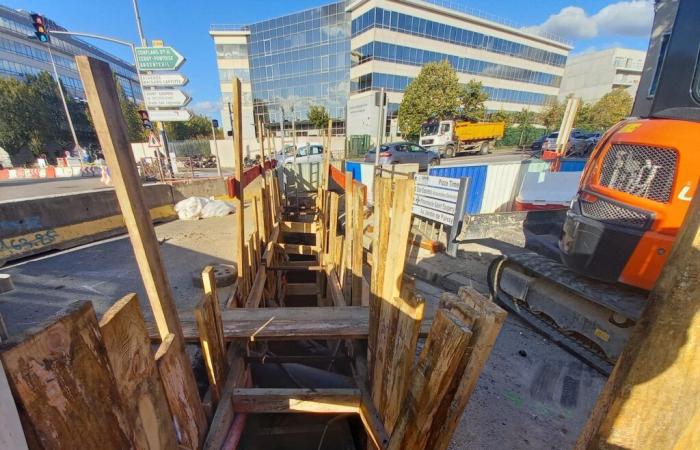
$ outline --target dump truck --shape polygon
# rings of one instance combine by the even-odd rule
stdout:
[[[461,152],[467,152],[487,154],[494,145],[496,140],[503,137],[505,128],[505,122],[474,122],[466,120],[431,120],[421,125],[420,145],[437,152],[443,157],[452,157]]]

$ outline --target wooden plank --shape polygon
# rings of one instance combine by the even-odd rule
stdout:
[[[214,304],[215,300],[210,293],[205,293],[203,298],[194,310],[194,314],[199,336],[200,347],[203,355],[204,364],[207,370],[207,375],[210,383],[212,404],[214,408],[220,399],[227,372],[227,367],[225,353],[225,349],[221,342],[223,342],[223,335],[220,342],[217,322],[214,310],[217,306]]]
[[[391,434],[401,411],[401,404],[410,384],[413,365],[413,359],[424,313],[425,300],[413,294],[414,282],[404,283],[404,288],[401,296],[394,299],[395,305],[399,311],[395,333],[392,341],[384,343],[394,347],[390,353],[392,359],[387,361],[384,377],[386,381],[382,395],[383,408],[382,415],[387,432]]]
[[[316,233],[316,223],[312,222],[303,222],[285,221],[281,221],[280,224],[280,228],[282,232],[305,233],[311,234]]]
[[[688,212],[656,285],[650,293],[648,305],[636,325],[576,444],[576,449],[610,448],[651,449],[686,449],[697,448],[700,441],[700,343],[700,219],[700,196],[696,191],[688,208]]]
[[[241,82],[236,76],[231,80],[232,86],[232,103],[230,104],[231,124],[232,124],[234,161],[233,180],[235,191],[237,194],[233,201],[236,209],[235,214],[235,220],[237,233],[235,245],[236,251],[235,262],[237,266],[239,280],[245,280],[247,267],[244,254],[246,241],[245,236],[244,200],[243,195],[245,185],[243,181],[243,152],[242,129],[242,115]],[[241,292],[245,293],[245,283],[239,283],[238,286]],[[245,297],[241,297],[241,303]]]
[[[286,243],[282,243],[277,245],[284,250],[287,254],[310,255],[314,255],[318,252],[318,248],[312,245],[292,244]]]
[[[328,240],[328,245],[327,252],[331,263],[337,266],[338,263],[336,257],[336,250],[338,235],[338,230],[339,196],[336,192],[329,192],[329,217]]]
[[[337,307],[347,307],[345,297],[341,287],[338,274],[335,268],[331,266],[331,269],[327,273],[328,287],[329,295],[334,306]]]
[[[99,323],[103,340],[125,411],[134,429],[134,442],[139,449],[168,449],[177,447],[177,439],[164,389],[156,366],[149,336],[136,294],[129,294],[118,301],[106,311]]]
[[[395,298],[400,297],[407,249],[407,243],[411,225],[411,207],[414,189],[414,180],[395,180],[395,190],[392,201],[392,213],[386,257],[386,261],[391,262],[384,268],[384,279],[382,283],[381,302],[377,333],[377,343],[392,343],[395,335],[399,311],[392,302]],[[393,345],[377,345],[375,357],[373,363],[372,387],[371,391],[372,397],[378,409],[382,408],[382,399],[386,391],[387,380],[386,376],[389,371],[386,366],[393,360]]]
[[[23,334],[14,336],[0,346],[0,354],[15,400],[20,406],[26,419],[25,431],[33,436],[42,448],[84,448],[121,449],[134,447],[133,430],[123,407],[121,399],[105,348],[102,342],[98,325],[92,305],[88,300],[72,304],[63,316],[44,327],[31,330]]]
[[[223,328],[225,341],[248,340],[253,333],[259,331],[255,336],[255,340],[316,339],[331,339],[335,338],[350,339],[366,339],[368,334],[369,311],[367,307],[340,306],[335,308],[303,307],[275,308],[261,308],[251,309],[241,308],[222,311]],[[197,343],[199,338],[193,313],[184,312],[180,315],[187,342]],[[421,326],[421,336],[426,336],[432,322],[432,317],[425,317]],[[160,339],[153,323],[147,323],[152,340],[159,341]],[[266,323],[274,319],[260,331],[262,325]]]
[[[360,306],[362,297],[363,263],[363,250],[364,203],[363,194],[360,189],[353,189],[352,193],[353,207],[352,224],[351,222],[352,231],[352,262],[351,269],[352,273],[351,292],[351,300],[350,304],[354,306]]]
[[[229,347],[227,353],[227,363],[230,368],[222,393],[221,400],[214,414],[205,442],[203,446],[203,450],[219,450],[226,447],[222,447],[229,431],[234,421],[234,415],[233,406],[231,400],[234,388],[243,387],[246,377],[246,366],[244,358],[245,350],[243,344],[233,342]]]
[[[451,313],[443,309],[438,309],[433,326],[417,362],[409,390],[402,404],[400,416],[396,424],[388,446],[389,450],[413,450],[424,449],[432,427],[435,412],[445,395],[470,342],[471,332]]]
[[[250,389],[234,389],[232,401],[234,411],[244,413],[310,413],[331,414],[358,413],[360,404],[360,391],[356,389],[284,389],[262,388],[252,388]]]
[[[182,371],[178,376],[187,399],[192,402],[190,409],[203,411],[194,375],[184,350],[183,334],[168,277],[161,257],[158,243],[148,209],[145,202],[140,177],[133,156],[113,77],[112,70],[108,64],[97,59],[79,55],[76,60],[81,79],[85,90],[92,119],[114,183],[116,196],[121,210],[144,286],[161,339],[173,333],[177,344]]]
[[[287,294],[288,296],[297,295],[315,295],[317,292],[317,287],[316,283],[287,283],[286,288]]]
[[[441,306],[449,308],[464,322],[470,325],[473,334],[462,364],[458,369],[445,398],[436,412],[434,420],[435,425],[432,429],[428,441],[427,448],[438,450],[447,449],[461,417],[476,386],[480,374],[491,351],[507,315],[505,311],[488,298],[483,296],[468,286],[460,289],[459,296],[449,293],[444,293],[441,298]]]
[[[376,177],[375,182],[375,193],[374,214],[376,227],[372,247],[372,261],[375,255],[387,255],[390,224],[390,208],[392,201],[391,180]],[[376,355],[377,341],[377,335],[380,315],[386,258],[377,258],[378,264],[372,264],[370,283],[370,325],[368,341],[368,371],[373,374],[374,361]]]
[[[344,241],[343,258],[341,262],[339,273],[340,284],[342,286],[346,304],[351,304],[351,285],[350,276],[352,269],[352,238],[353,208],[353,198],[352,193],[354,186],[352,180],[352,174],[346,171],[345,176],[344,211]]]
[[[386,430],[380,415],[374,406],[371,397],[361,388],[362,395],[359,410],[359,414],[370,442],[371,442],[375,449],[381,450],[386,449],[389,442],[389,435]]]
[[[4,449],[21,450],[27,450],[28,446],[20,420],[16,405],[12,395],[5,371],[0,358],[0,425],[0,448]]]
[[[205,295],[209,295],[212,297],[213,313],[219,348],[225,355],[225,346],[221,313],[221,304],[217,294],[216,286],[215,271],[212,266],[206,266],[202,273],[203,288]]]
[[[267,279],[266,271],[265,267],[260,267],[257,271],[254,279],[252,287],[248,296],[245,303],[245,308],[257,308],[260,304],[262,299],[266,281]]]
[[[179,439],[181,445],[191,449],[199,449],[206,437],[207,423],[205,414],[200,401],[199,408],[192,407],[197,403],[187,396],[194,395],[183,388],[181,374],[185,369],[183,361],[179,356],[183,350],[177,348],[178,342],[174,339],[174,335],[168,335],[161,343],[156,353],[156,364],[162,380]],[[196,390],[194,394],[199,400],[199,395]]]

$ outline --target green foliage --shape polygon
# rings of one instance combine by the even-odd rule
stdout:
[[[521,146],[526,144],[528,136],[530,136],[533,125],[537,117],[535,113],[531,111],[527,108],[523,108],[522,110],[514,115],[514,120],[518,125],[518,130],[520,133],[520,137],[518,141],[517,145]]]
[[[512,122],[513,114],[507,112],[502,109],[497,111],[490,114],[487,121],[496,122],[505,122],[509,126]]]
[[[34,127],[33,134],[29,147],[33,154],[38,155],[46,151],[46,145],[53,143],[63,148],[73,147],[73,143],[63,105],[59,95],[55,81],[47,72],[42,72],[37,76],[27,77],[27,82],[30,92],[32,103],[36,106],[33,112],[32,122],[42,125]],[[64,89],[64,95],[68,97]]]
[[[131,101],[125,94],[121,86],[115,79],[121,111],[126,124],[128,137],[131,143],[144,142],[148,140],[148,132],[144,128],[140,116],[138,112],[140,108],[137,104]]]
[[[421,124],[431,118],[442,119],[455,114],[461,105],[463,90],[460,86],[456,72],[447,61],[438,62],[425,64],[417,77],[408,86],[405,92],[399,110],[399,127],[409,137],[419,136]]]
[[[540,123],[547,129],[551,130],[559,128],[564,115],[565,105],[556,99],[555,99],[544,106],[540,112],[538,118]]]
[[[591,108],[591,121],[593,126],[597,129],[606,129],[628,116],[631,112],[633,100],[629,93],[620,87],[606,94],[597,102]]]
[[[3,147],[10,155],[15,154],[28,145],[32,136],[32,108],[28,85],[21,81],[11,78],[0,77],[0,147]]]
[[[315,129],[326,130],[328,126],[328,122],[330,117],[324,106],[318,106],[314,105],[309,108],[307,115],[308,120]]]
[[[528,146],[535,140],[546,134],[547,130],[543,128],[537,128],[533,127],[523,130],[518,127],[512,126],[508,126],[505,130],[503,138],[495,143],[498,147]]]
[[[182,140],[211,139],[211,123],[208,117],[201,115],[193,114],[192,118],[188,121],[178,122],[165,122],[165,129],[169,140]],[[218,132],[220,136],[222,136],[222,132],[219,128]]]
[[[486,113],[485,102],[488,98],[488,94],[483,89],[482,83],[471,79],[466,85],[462,87],[460,100],[462,104],[463,114],[470,119],[479,120],[484,120]]]

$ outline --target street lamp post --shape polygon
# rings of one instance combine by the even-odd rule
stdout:
[[[215,132],[214,121],[210,119],[210,122],[212,130],[212,138],[214,142],[216,160],[217,168],[217,173],[219,177],[222,177],[221,163],[219,155],[218,144]]]
[[[54,77],[64,109],[67,119],[68,124],[77,153],[80,158],[80,151],[81,149],[70,113],[63,90],[61,84],[57,69],[53,55],[50,45],[47,45],[47,48],[53,72]]]

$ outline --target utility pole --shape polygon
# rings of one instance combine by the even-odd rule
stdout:
[[[384,102],[385,92],[384,88],[381,88],[378,103],[379,110],[378,113],[378,129],[376,146],[375,157],[375,171],[377,166],[379,166],[379,158],[380,148],[382,143],[382,139],[384,132],[385,123],[384,122]]]
[[[67,118],[68,125],[72,136],[76,151],[78,152],[78,156],[80,157],[81,150],[72,120],[65,96],[63,91],[55,62],[51,48],[50,43],[47,47],[52,67],[55,80],[59,93]]]
[[[217,168],[217,173],[219,177],[223,177],[222,176],[221,164],[219,155],[218,144],[215,132],[216,126],[215,128],[215,123],[218,124],[215,119],[211,119],[213,120],[210,120],[212,131],[212,138],[214,142],[216,160]]]
[[[133,6],[135,15],[135,19],[139,36],[140,41],[142,47],[147,47],[147,42],[143,30],[139,9],[137,0],[133,0]]]

